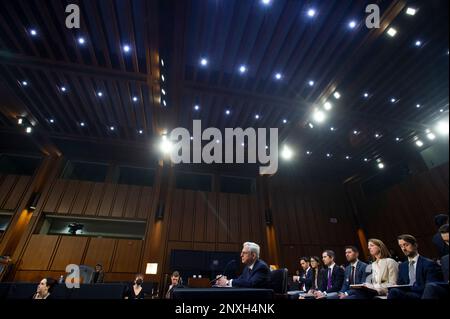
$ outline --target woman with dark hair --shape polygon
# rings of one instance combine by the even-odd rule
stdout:
[[[51,299],[50,295],[56,282],[54,279],[50,278],[43,278],[37,287],[37,292],[33,295],[32,299]]]
[[[145,293],[144,293],[142,285],[144,280],[144,275],[142,274],[137,274],[134,281],[133,285],[129,287],[128,288],[125,294],[124,299],[144,299],[145,297]]]
[[[310,266],[312,270],[312,283],[311,288],[309,292],[313,291],[318,290],[319,286],[320,281],[321,282],[323,274],[323,269],[320,258],[318,256],[314,256],[310,258]]]
[[[377,296],[386,296],[388,292],[388,287],[392,286],[397,284],[398,272],[398,263],[392,259],[389,251],[385,244],[381,240],[372,238],[368,242],[368,249],[373,261],[371,265],[372,269],[372,273],[366,278],[366,283],[362,285],[359,289],[350,289],[349,296],[345,299],[371,299]]]

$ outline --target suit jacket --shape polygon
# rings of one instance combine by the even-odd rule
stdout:
[[[448,283],[449,281],[449,255],[447,254],[441,258],[441,261],[443,276],[444,281]]]
[[[436,248],[440,257],[442,257],[449,254],[449,247],[442,238],[441,234],[438,232],[433,236],[432,241]]]
[[[321,283],[319,286],[319,290],[325,292],[329,293],[334,292],[339,292],[342,287],[344,280],[344,270],[336,264],[335,264],[332,271],[331,278],[331,283],[332,285],[330,289],[327,289],[328,279],[328,268],[324,268],[322,271],[323,273]]]
[[[416,267],[416,280],[414,284],[411,288],[411,291],[423,293],[426,283],[435,282],[440,281],[442,277],[440,269],[438,265],[433,261],[427,258],[423,257],[419,255]],[[397,284],[402,285],[406,285],[410,283],[409,274],[409,261],[402,262],[399,267],[399,274]]]
[[[355,282],[352,284],[361,284],[365,282],[366,278],[366,270],[367,264],[359,260],[358,260],[355,271]],[[345,270],[344,281],[344,282],[340,291],[340,292],[344,293],[349,291],[350,289],[350,279],[352,270],[352,266],[348,265]]]
[[[94,277],[96,272],[95,271],[92,273],[91,282],[89,283],[93,284],[98,283],[103,283],[104,281],[104,272],[105,271],[101,270],[98,272],[98,276],[96,280],[93,280],[96,278]]]
[[[248,266],[245,267],[242,274],[236,279],[232,280],[232,286],[240,288],[269,288],[270,270],[267,264],[263,261],[258,259],[255,263],[251,272]]]
[[[304,276],[300,277],[300,284],[304,286],[305,290],[308,291],[312,288],[313,284],[313,269],[311,268],[309,268]]]

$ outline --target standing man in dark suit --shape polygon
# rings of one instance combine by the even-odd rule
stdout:
[[[400,264],[399,269],[399,274],[397,282],[398,285],[410,285],[411,287],[389,289],[388,299],[421,299],[427,283],[437,282],[441,280],[441,272],[439,266],[433,261],[427,258],[420,256],[418,252],[418,246],[416,238],[411,235],[406,234],[398,236],[398,243],[408,260]]]
[[[103,283],[104,281],[104,271],[102,266],[103,265],[99,263],[95,266],[95,270],[91,278],[91,284]]]
[[[250,288],[269,288],[269,278],[270,270],[267,264],[263,261],[259,259],[260,255],[260,246],[255,243],[249,242],[243,243],[243,248],[241,254],[241,260],[245,267],[240,277],[236,279],[228,280],[226,276],[222,276],[217,280],[216,285],[225,287]]]
[[[342,287],[344,280],[344,270],[335,263],[335,255],[334,251],[330,250],[325,250],[322,254],[322,260],[325,266],[323,279],[319,286],[319,290],[314,293],[316,299],[326,298],[327,294],[332,293],[339,292]]]

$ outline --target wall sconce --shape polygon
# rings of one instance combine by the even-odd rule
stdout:
[[[150,275],[156,275],[157,273],[158,263],[147,263],[146,265],[146,269],[145,274]]]
[[[164,214],[165,206],[163,202],[160,202],[158,205],[157,210],[155,215],[155,219],[158,220],[163,220]]]
[[[32,211],[34,211],[36,208],[41,195],[41,193],[35,192],[31,195],[31,196],[28,202],[27,208]]]
[[[267,208],[266,210],[265,208],[265,219],[266,225],[270,226],[271,225],[273,224],[272,213],[272,212],[271,208]]]

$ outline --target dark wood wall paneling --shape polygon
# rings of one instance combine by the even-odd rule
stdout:
[[[102,183],[73,180],[66,180],[60,179],[55,181],[47,197],[43,210],[45,212],[67,215],[80,215],[117,218],[138,219],[146,219],[151,208],[151,201],[153,194],[153,190],[151,187]]]
[[[445,164],[409,178],[409,179],[382,192],[367,198],[361,210],[361,214],[368,237],[373,237],[381,239],[387,244],[390,249],[395,249],[400,256],[401,252],[396,239],[398,235],[406,233],[411,234],[418,238],[420,251],[423,255],[431,257],[437,257],[437,252],[431,242],[431,238],[435,234],[437,230],[434,224],[434,217],[436,214],[449,212],[449,170],[448,163]]]
[[[356,228],[351,209],[346,197],[343,185],[336,182],[332,183],[315,181],[311,179],[290,177],[275,178],[271,183],[272,209],[273,219],[281,252],[281,259],[286,267],[291,270],[299,269],[299,258],[303,256],[321,256],[324,249],[330,249],[336,252],[338,263],[345,263],[344,247],[351,244],[357,246],[358,242]],[[337,220],[337,224],[330,222],[332,218]]]
[[[0,209],[6,210],[10,210],[15,211],[18,207],[19,204],[31,181],[31,176],[9,175],[4,175],[0,174]]]

